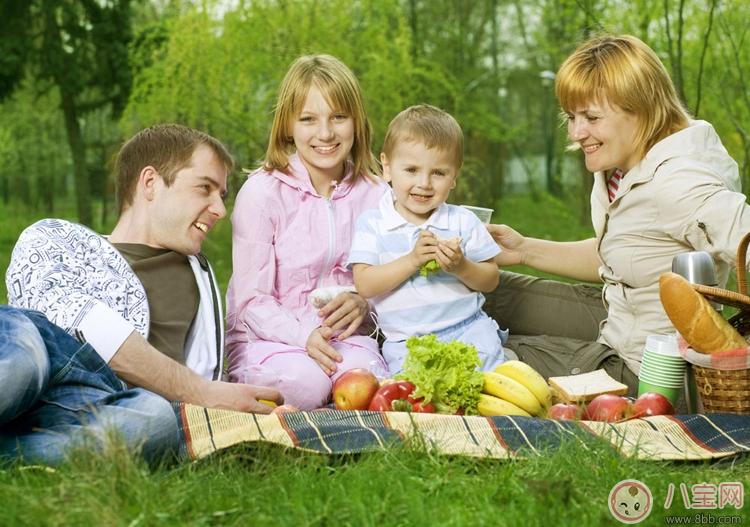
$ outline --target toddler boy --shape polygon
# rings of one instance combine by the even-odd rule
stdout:
[[[491,370],[505,360],[502,345],[508,333],[499,330],[497,323],[481,310],[485,297],[480,293],[493,291],[499,282],[499,272],[492,258],[501,251],[480,220],[469,210],[446,203],[463,163],[463,134],[457,121],[446,112],[429,105],[417,105],[402,111],[389,124],[381,155],[384,176],[393,188],[380,199],[378,208],[364,212],[357,221],[348,263],[353,269],[355,287],[360,294],[372,300],[378,319],[378,324],[386,338],[382,351],[392,376],[400,371],[407,352],[405,341],[411,336],[433,333],[442,341],[458,340],[477,347],[483,370]],[[431,260],[439,267],[436,273],[419,272]]]

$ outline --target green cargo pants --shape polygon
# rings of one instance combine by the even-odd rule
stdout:
[[[630,387],[628,395],[635,396],[638,388],[638,377],[627,367],[623,359],[612,348],[597,342],[600,323],[608,316],[601,297],[601,288],[585,284],[570,284],[501,270],[499,285],[493,292],[486,294],[485,312],[496,320],[501,328],[510,329],[510,336],[506,346],[522,360],[530,365],[545,377],[577,374],[603,368],[614,378]]]

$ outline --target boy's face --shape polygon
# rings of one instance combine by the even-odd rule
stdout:
[[[389,157],[382,153],[381,158],[385,180],[391,183],[395,197],[395,208],[404,219],[416,225],[420,225],[426,221],[435,209],[446,202],[451,190],[455,187],[458,170],[452,157],[448,151],[437,148],[428,149],[422,141],[401,141],[396,146]]]

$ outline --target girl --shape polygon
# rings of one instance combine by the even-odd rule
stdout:
[[[351,271],[345,266],[355,220],[362,211],[375,207],[386,186],[377,175],[378,167],[370,148],[371,128],[365,113],[361,92],[356,78],[344,64],[330,55],[301,56],[292,64],[281,84],[265,162],[244,184],[237,197],[232,217],[233,233],[233,272],[227,294],[228,327],[227,340],[230,379],[236,382],[265,385],[279,389],[288,404],[309,410],[326,404],[334,382],[343,372],[355,368],[367,368],[382,376],[385,370],[376,340],[356,333],[368,313],[368,303],[354,291]],[[317,287],[340,286],[343,290],[318,310],[308,298]]]

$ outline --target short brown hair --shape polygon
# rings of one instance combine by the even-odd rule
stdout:
[[[458,170],[463,165],[463,157],[464,139],[462,130],[455,118],[443,110],[431,105],[422,104],[409,107],[394,117],[388,126],[382,150],[385,155],[390,158],[397,144],[403,141],[411,142],[418,141],[423,142],[428,149],[435,147],[450,154]]]
[[[206,133],[178,124],[158,124],[145,129],[137,133],[124,144],[118,153],[115,161],[116,197],[119,213],[127,209],[133,202],[137,182],[142,169],[150,165],[158,172],[168,187],[173,183],[177,173],[188,165],[197,147],[204,144],[209,147],[230,173],[234,166],[233,158],[222,143]]]
[[[638,127],[635,144],[641,159],[655,143],[688,126],[689,116],[677,95],[673,84],[665,67],[652,49],[636,37],[628,35],[601,35],[582,43],[563,63],[556,77],[555,86],[556,95],[563,111],[569,113],[592,102],[606,102],[634,115],[637,119]]]
[[[372,127],[365,111],[363,98],[358,81],[349,68],[338,59],[330,55],[302,55],[292,63],[281,84],[275,109],[271,133],[264,163],[264,169],[285,171],[288,166],[288,157],[294,150],[292,135],[293,120],[300,114],[311,86],[315,85],[321,92],[331,107],[352,117],[354,126],[354,139],[351,152],[351,158],[354,165],[354,177],[379,174],[379,166],[371,150]]]

